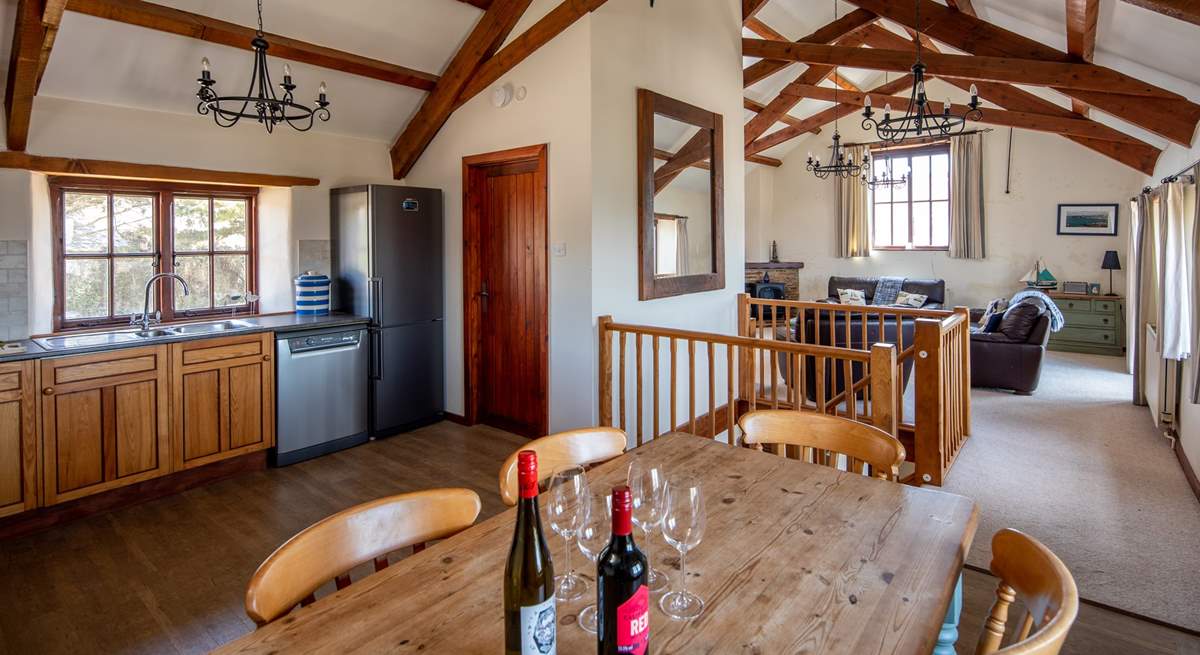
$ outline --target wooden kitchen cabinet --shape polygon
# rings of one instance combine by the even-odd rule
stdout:
[[[36,364],[33,360],[0,364],[0,518],[37,507],[39,481],[36,406]]]
[[[270,332],[184,342],[171,345],[172,395],[172,445],[174,470],[182,470],[273,447],[275,438],[273,336]]]
[[[161,345],[125,349],[92,354],[45,359],[41,361],[41,395],[44,495],[47,506],[164,475],[170,471],[168,409],[167,346]]]

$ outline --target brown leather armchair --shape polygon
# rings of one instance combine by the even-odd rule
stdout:
[[[1048,313],[1043,313],[1035,318],[1025,340],[1015,339],[1009,334],[998,332],[972,334],[970,361],[972,387],[998,388],[1011,390],[1019,395],[1031,395],[1038,387],[1044,357],[1050,331],[1050,318]]]

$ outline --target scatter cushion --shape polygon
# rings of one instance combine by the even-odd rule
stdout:
[[[838,289],[838,296],[840,304],[851,305],[866,305],[865,294],[862,290],[852,289]]]
[[[987,333],[995,332],[999,327],[1004,317],[1003,313],[995,313],[988,317],[988,322],[983,327],[982,332]]]
[[[1005,298],[1001,297],[990,301],[979,320],[977,324],[981,332],[992,332],[998,324],[999,320],[1007,303]]]
[[[902,291],[897,294],[895,305],[904,307],[921,308],[929,297],[926,295],[913,293]]]
[[[1009,341],[1020,343],[1026,342],[1042,312],[1042,308],[1038,304],[1022,302],[1006,311],[994,332],[1004,335]]]

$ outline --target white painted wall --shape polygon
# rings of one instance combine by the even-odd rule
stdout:
[[[1105,250],[1118,250],[1123,264],[1127,258],[1128,198],[1142,187],[1144,175],[1056,135],[1022,130],[1014,132],[1010,193],[1004,193],[1009,130],[998,129],[984,135],[984,173],[987,259],[979,260],[952,259],[944,252],[911,252],[877,251],[867,258],[839,259],[835,257],[834,181],[817,179],[803,169],[808,149],[827,159],[831,128],[818,135],[813,135],[784,158],[784,165],[776,170],[759,167],[754,176],[773,177],[772,207],[748,212],[748,233],[760,235],[747,251],[747,258],[765,262],[770,239],[778,240],[781,260],[805,262],[800,278],[801,299],[825,297],[829,275],[888,275],[946,279],[948,304],[980,307],[993,297],[1008,297],[1022,286],[1017,281],[1040,255],[1058,280],[1101,282],[1107,293],[1109,275],[1099,267]],[[1117,237],[1055,235],[1058,203],[1116,203],[1119,211]],[[852,117],[840,122],[845,142],[874,141]],[[1119,294],[1124,287],[1124,272],[1118,271],[1113,279]],[[942,97],[942,89],[929,85],[932,97]]]
[[[452,116],[406,178],[406,184],[443,188],[445,205],[446,411],[461,414],[465,408],[463,345],[462,160],[465,156],[548,143],[548,199],[549,243],[564,246],[566,255],[549,258],[550,430],[555,431],[590,425],[594,396],[586,392],[586,381],[594,367],[594,332],[591,319],[591,134],[587,129],[590,113],[590,17],[583,18],[492,85],[510,84],[527,87],[527,98],[500,109],[491,106],[489,89],[464,105]],[[515,30],[515,35],[559,3],[555,0],[535,0]]]
[[[730,333],[735,331],[735,296],[743,287],[745,221],[744,166],[739,153],[742,147],[741,40],[740,4],[733,0],[706,0],[702,2],[658,2],[653,9],[645,0],[611,0],[592,16],[592,41],[598,45],[592,52],[592,185],[593,315],[609,315],[622,322]],[[643,302],[638,300],[636,138],[636,92],[639,86],[724,115],[724,209],[726,286],[722,290]],[[698,413],[707,412],[707,382],[698,380]],[[717,389],[724,389],[725,374],[723,357],[717,357]],[[630,422],[634,421],[634,393],[628,395]],[[589,398],[595,398],[596,376],[591,374]],[[647,386],[645,408],[649,416],[651,389]],[[627,366],[632,384],[633,360]],[[688,394],[681,391],[681,407]],[[697,365],[706,366],[702,355]]]

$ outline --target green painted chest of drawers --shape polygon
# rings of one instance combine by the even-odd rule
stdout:
[[[1065,326],[1058,333],[1051,333],[1048,344],[1050,350],[1090,353],[1120,356],[1124,354],[1125,338],[1124,313],[1124,299],[1118,296],[1091,296],[1075,294],[1050,293],[1065,318]]]

